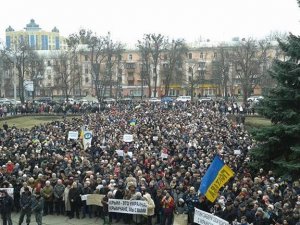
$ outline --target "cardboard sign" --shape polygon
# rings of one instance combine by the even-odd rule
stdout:
[[[204,211],[200,210],[196,208],[195,207],[194,222],[195,223],[202,225],[229,225],[229,222],[226,221],[218,217]]]
[[[95,194],[90,194],[86,196],[88,197],[87,198],[86,202],[87,200],[86,204],[88,205],[92,205],[103,206],[102,202],[101,202],[103,199],[105,195]]]
[[[132,200],[114,199],[109,199],[108,206],[109,213],[110,212],[114,212],[130,214],[134,214],[147,215],[147,211],[148,207],[147,206],[147,202],[142,200]]]
[[[78,138],[78,131],[69,131],[68,136],[68,140],[72,139],[77,140]]]
[[[129,134],[124,134],[123,139],[124,142],[132,142],[133,140],[133,135]]]

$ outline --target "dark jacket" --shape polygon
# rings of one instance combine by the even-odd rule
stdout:
[[[31,210],[32,199],[31,198],[31,193],[29,192],[25,193],[27,192],[23,192],[20,199],[20,205],[21,209],[26,210]]]
[[[37,212],[41,212],[43,209],[44,205],[44,201],[43,197],[38,197],[40,198],[34,197],[32,199],[32,211]]]
[[[80,204],[77,206],[80,206],[81,201],[80,192],[78,188],[71,188],[69,191],[69,199],[72,204],[74,202]]]
[[[0,202],[1,209],[1,213],[10,213],[12,211],[13,205],[13,198],[10,196],[6,194],[4,195],[6,196],[1,197]]]

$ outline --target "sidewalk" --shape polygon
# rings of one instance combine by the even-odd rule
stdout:
[[[98,224],[102,225],[103,224],[103,220],[99,218],[89,218],[87,217],[83,219],[75,219],[77,218],[69,219],[69,218],[65,216],[47,215],[48,216],[43,216],[43,225],[87,225]],[[19,213],[12,213],[12,220],[14,225],[18,225],[19,217]],[[35,216],[33,215],[31,215],[31,225],[36,225]],[[112,224],[115,225],[124,225],[121,223],[117,223],[113,222]],[[23,222],[24,225],[26,224],[26,215]]]

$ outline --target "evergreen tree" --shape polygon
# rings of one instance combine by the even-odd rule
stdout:
[[[270,92],[261,103],[259,111],[262,115],[270,119],[273,125],[257,129],[253,132],[254,138],[258,141],[257,146],[251,151],[252,159],[252,166],[257,169],[261,167],[273,170],[278,174],[283,175],[289,175],[295,177],[299,177],[300,171],[300,60],[300,36],[297,36],[290,34],[286,41],[279,40],[279,46],[285,54],[285,60],[275,60],[270,71],[272,78],[276,80],[277,84]]]

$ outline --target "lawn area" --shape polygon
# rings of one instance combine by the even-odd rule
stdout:
[[[271,125],[271,121],[268,119],[262,117],[252,116],[248,117],[246,117],[245,124],[245,125],[251,129],[252,128],[258,128],[266,126],[270,126]]]
[[[1,128],[6,120],[7,122],[9,127],[11,127],[14,123],[16,127],[20,129],[21,128],[30,128],[36,125],[41,124],[48,123],[48,122],[64,120],[62,116],[48,115],[50,116],[26,116],[14,118],[7,117],[7,119],[5,120],[0,120]],[[69,116],[68,119],[73,118]],[[79,116],[73,116],[76,117],[81,117]]]

